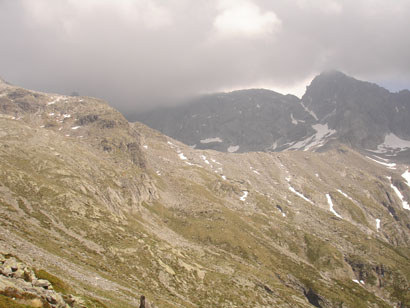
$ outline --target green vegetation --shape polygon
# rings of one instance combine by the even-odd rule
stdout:
[[[315,265],[319,269],[324,270],[322,269],[332,270],[343,266],[343,259],[341,253],[335,248],[331,245],[310,234],[305,234],[304,238],[306,245],[306,251],[307,257],[310,263]]]
[[[104,304],[100,301],[96,299],[88,297],[85,297],[85,304],[87,308],[110,308]]]
[[[60,293],[67,294],[72,292],[71,287],[62,281],[62,280],[55,276],[49,273],[44,270],[37,270],[35,269],[34,271],[37,278],[40,279],[44,279],[49,281],[53,287],[55,291]]]
[[[12,298],[2,295],[0,295],[0,308],[33,308],[33,306],[29,305],[21,304],[17,301],[12,299]]]

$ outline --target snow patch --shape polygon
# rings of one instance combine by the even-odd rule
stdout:
[[[277,147],[278,145],[276,140],[272,145],[271,148],[273,150],[275,150]]]
[[[292,112],[290,116],[291,118],[292,124],[297,125],[298,123],[297,119],[296,121],[294,117],[293,118],[293,113]]]
[[[364,285],[366,283],[362,280],[359,280],[361,281],[354,279],[352,281],[358,284],[360,284]]]
[[[281,216],[286,217],[286,214],[281,207],[277,205],[277,206],[278,211],[283,215]]]
[[[216,143],[221,143],[224,141],[220,138],[218,137],[214,137],[212,138],[208,138],[200,140],[200,143],[205,144],[209,143],[213,143],[218,142]]]
[[[161,176],[161,172],[160,171],[156,171],[156,174],[159,176]]]
[[[52,116],[56,115],[54,114],[56,113],[50,113],[47,115]]]
[[[404,200],[404,197],[398,188],[394,185],[393,184],[391,180],[391,177],[386,177],[389,179],[391,187],[395,192],[398,197],[401,201],[402,203],[403,209],[409,210],[410,212],[410,207],[407,201]]]
[[[205,155],[201,155],[202,160],[207,164],[210,165],[210,162],[208,161],[206,156]]]
[[[288,150],[299,150],[303,148],[304,152],[314,147],[318,147],[322,146],[326,142],[327,138],[331,136],[336,133],[336,130],[330,129],[329,130],[328,124],[314,124],[316,125],[312,125],[312,127],[316,132],[315,134],[301,141],[295,143],[288,148]]]
[[[339,189],[337,191],[341,194],[346,198],[352,201],[354,201],[352,198],[345,193]]]
[[[221,176],[223,180],[227,180],[226,176],[224,175]]]
[[[178,155],[181,160],[187,160],[187,158],[186,155],[185,157],[183,153],[179,153]]]
[[[248,191],[243,191],[243,194],[240,198],[241,201],[245,201],[248,195]]]
[[[395,170],[396,168],[396,163],[388,163],[379,161],[368,156],[365,157],[381,165],[383,165],[390,169]]]
[[[307,108],[301,100],[301,104],[305,111],[312,115],[313,119],[314,117],[317,122],[318,120],[318,118],[315,113]]]
[[[69,114],[63,114],[63,118],[69,118],[72,116]]]
[[[381,219],[380,221],[380,219],[375,219],[376,223],[376,228],[378,232],[380,228]]]
[[[260,173],[252,167],[250,167],[250,171],[251,170],[256,174],[260,175]]]
[[[216,159],[211,159],[212,162],[219,165],[223,165],[222,164],[215,160]]]
[[[389,162],[391,160],[383,158],[379,156],[373,155],[375,158],[381,160],[385,162]]]
[[[377,146],[377,151],[373,152],[380,153],[385,153],[391,151],[396,152],[400,152],[410,148],[410,141],[401,139],[393,133],[389,133],[389,134],[385,136],[385,139],[383,143]]]
[[[295,194],[309,203],[313,205],[315,204],[309,199],[302,194],[297,191],[291,186],[289,186],[289,190]]]
[[[73,130],[78,130],[76,129],[80,128],[80,126],[76,126],[71,128]]]
[[[148,146],[147,145],[143,145],[144,148],[147,149],[148,149]]]
[[[292,124],[297,125],[299,124],[297,123],[302,123],[306,122],[302,120],[298,120],[294,118],[293,114],[292,112],[290,116],[291,118]]]
[[[339,218],[343,219],[342,218],[341,215],[340,215],[334,210],[334,206],[330,195],[328,194],[326,194],[327,201],[329,205],[330,210],[333,214]]]
[[[227,150],[229,153],[233,153],[239,150],[239,146],[237,145],[235,146],[229,146]]]
[[[410,174],[409,170],[406,170],[401,176],[406,180],[406,184],[410,187]]]

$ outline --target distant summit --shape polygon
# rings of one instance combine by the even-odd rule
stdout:
[[[410,159],[408,143],[410,139],[410,91],[404,91],[393,93],[373,83],[358,80],[336,70],[330,70],[320,74],[314,78],[301,99],[291,95],[284,95],[268,90],[256,89],[206,95],[191,100],[188,104],[171,108],[164,108],[138,115],[136,119],[172,137],[196,148],[205,149],[212,149],[224,152],[231,152],[303,150],[320,151],[335,143],[343,143],[360,150],[371,150],[383,155],[387,154],[404,159]],[[388,141],[392,138],[397,141],[393,144]]]

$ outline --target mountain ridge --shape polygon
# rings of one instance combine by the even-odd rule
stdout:
[[[287,96],[268,90],[244,90],[221,94],[212,94],[191,100],[188,104],[144,113],[137,116],[138,120],[186,144],[202,149],[213,149],[224,152],[234,148],[237,152],[300,150],[318,150],[336,140],[365,153],[369,150],[375,150],[387,143],[383,153],[378,153],[385,158],[392,158],[408,163],[410,158],[410,148],[406,141],[410,140],[410,127],[407,120],[410,115],[410,91],[403,91],[393,93],[373,83],[358,80],[338,71],[333,70],[321,74],[314,78],[301,99],[291,96]],[[391,134],[400,144],[400,138],[405,146],[387,149],[389,144],[384,141]],[[270,92],[270,96],[262,95]],[[215,114],[220,115],[216,119]],[[260,110],[262,104],[264,109]],[[285,107],[281,106],[285,102]]]
[[[343,144],[336,144],[324,152],[301,151],[233,153],[194,149],[138,122],[130,123],[117,111],[101,100],[88,97],[72,97],[28,91],[14,86],[0,89],[0,251],[17,257],[30,266],[45,270],[68,284],[73,298],[78,298],[77,307],[87,300],[87,307],[136,307],[141,294],[155,307],[241,307],[249,305],[256,307],[369,307],[408,307],[410,232],[410,211],[407,207],[410,196],[407,165],[376,162]],[[4,289],[3,280],[14,278],[0,276],[0,294]],[[294,107],[306,114],[299,103]],[[16,293],[22,292],[16,283]]]

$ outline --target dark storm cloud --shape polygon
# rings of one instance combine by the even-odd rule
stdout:
[[[389,1],[375,0],[294,0],[269,1],[265,0],[220,0],[200,1],[178,0],[159,1],[151,0],[0,0],[0,75],[11,82],[29,88],[47,91],[67,93],[77,90],[80,94],[102,97],[121,110],[139,110],[159,104],[172,104],[196,93],[242,87],[265,85],[281,91],[301,91],[312,76],[326,69],[336,68],[358,77],[390,85],[399,83],[410,88],[410,42],[406,37],[410,24],[410,1],[402,0]]]

